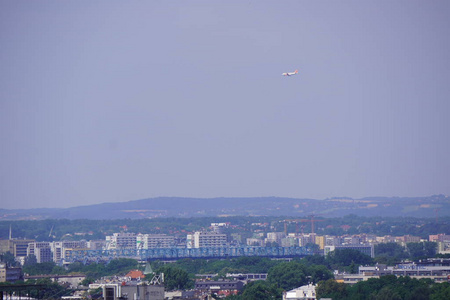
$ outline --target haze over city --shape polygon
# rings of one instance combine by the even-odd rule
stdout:
[[[450,1],[235,1],[1,1],[0,6],[0,168],[1,208],[66,207],[167,196],[194,197],[246,197],[269,196],[308,198],[384,196],[425,196],[450,193],[450,136],[449,132],[450,58]],[[299,75],[287,77],[280,74],[297,70]]]

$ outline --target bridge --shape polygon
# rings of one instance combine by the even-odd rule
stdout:
[[[84,262],[91,261],[108,260],[118,258],[136,258],[142,260],[173,260],[187,258],[226,258],[246,256],[253,256],[278,258],[301,257],[314,254],[313,248],[296,246],[290,247],[269,247],[247,246],[236,246],[234,247],[214,247],[192,248],[162,248],[140,249],[126,249],[104,250],[89,250],[75,249],[66,251],[65,262],[72,263],[70,262],[80,261]]]

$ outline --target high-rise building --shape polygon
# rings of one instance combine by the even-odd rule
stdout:
[[[176,240],[174,236],[170,236],[165,234],[139,234],[137,237],[137,244],[138,244],[137,248],[140,249],[162,248],[168,248],[175,247],[176,243]]]
[[[187,236],[188,244],[188,248],[189,246],[189,242],[191,242],[192,246],[192,248],[211,247],[218,247],[223,246],[227,244],[227,236],[226,234],[222,234],[210,232],[195,232],[191,237]]]
[[[136,234],[132,233],[125,233],[121,232],[123,233],[114,233],[113,236],[106,236],[107,247],[106,245],[107,250],[116,249],[136,249],[137,243],[137,238]]]
[[[53,256],[50,244],[49,242],[32,242],[34,243],[29,243],[29,245],[27,251],[27,255],[33,255],[36,257],[37,263],[40,263],[49,262],[53,260]]]

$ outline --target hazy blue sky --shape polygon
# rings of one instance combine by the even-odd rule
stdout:
[[[244,1],[5,1],[0,2],[0,194],[2,208],[41,207],[66,207],[106,202],[124,201],[161,196],[208,197],[235,196],[276,196],[322,198],[337,196],[420,196],[450,193],[450,1]],[[282,77],[281,73],[299,69],[298,76]]]

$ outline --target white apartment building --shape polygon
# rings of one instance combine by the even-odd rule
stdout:
[[[188,235],[187,238],[187,247],[190,248],[213,247],[218,247],[223,246],[227,244],[227,238],[226,234],[222,234],[210,232],[196,232],[192,235]]]
[[[281,239],[285,238],[286,236],[287,235],[283,232],[269,232],[267,233],[267,237],[265,240],[266,243],[270,242],[272,243],[274,242],[279,244],[280,246],[281,244]]]
[[[165,234],[141,234],[137,235],[137,248],[140,249],[162,248],[170,248],[175,246],[176,244],[176,240],[174,236],[170,236]]]
[[[137,237],[135,233],[114,233],[113,236],[106,236],[106,244],[107,242],[106,248],[107,250],[120,249],[136,249],[137,245]]]
[[[80,241],[61,241],[49,243],[53,254],[53,261],[56,262],[56,263],[65,258],[65,250],[68,249],[85,249],[89,247],[87,247],[87,243],[84,239]]]
[[[37,263],[41,263],[48,262],[52,261],[53,257],[52,250],[49,242],[34,242],[28,244],[27,252],[27,256],[33,255],[37,258]]]

